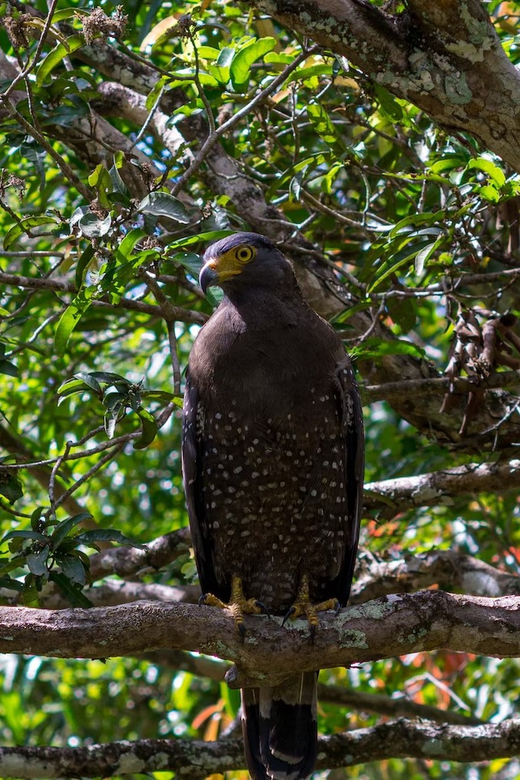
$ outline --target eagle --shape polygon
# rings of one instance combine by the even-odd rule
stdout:
[[[361,401],[351,365],[339,334],[305,302],[290,262],[266,236],[242,231],[215,242],[205,252],[199,280],[203,291],[216,284],[224,291],[223,301],[196,337],[191,351],[185,385],[182,448],[183,476],[195,559],[205,603],[231,609],[239,630],[244,631],[243,614],[264,612],[274,616],[307,618],[311,633],[316,629],[318,611],[347,603],[358,545],[364,465],[364,446]],[[253,780],[298,780],[312,774],[317,754],[317,672],[292,673],[278,686],[242,690],[242,716],[246,761]]]

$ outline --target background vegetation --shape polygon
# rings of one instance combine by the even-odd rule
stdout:
[[[201,253],[208,243],[233,231],[251,229],[271,236],[294,262],[307,298],[343,335],[356,364],[366,406],[368,505],[362,529],[357,599],[430,587],[487,596],[517,594],[520,554],[518,483],[519,385],[520,170],[472,135],[439,124],[421,107],[344,56],[246,5],[231,2],[169,3],[146,0],[96,3],[34,0],[28,4],[0,2],[0,291],[0,441],[1,593],[4,605],[43,608],[105,606],[145,599],[196,601],[196,573],[189,547],[179,461],[182,374],[193,339],[218,299],[205,299],[196,283]],[[3,746],[68,747],[161,737],[223,740],[234,736],[240,695],[222,682],[226,664],[175,650],[103,661],[23,655],[24,644],[0,657],[0,740]],[[501,660],[447,648],[323,671],[319,728],[325,736],[380,724],[395,716],[424,717],[442,724],[499,724],[515,716],[520,689],[517,658]],[[358,763],[343,755],[349,778],[517,778],[520,770],[510,743],[500,758],[472,765],[392,754],[375,763]],[[517,23],[520,3],[483,3],[510,63],[519,62]],[[381,19],[404,20],[409,10],[398,4],[373,4]],[[118,558],[108,552],[114,543],[124,546]],[[169,770],[151,774],[163,780],[175,775]],[[232,772],[244,778],[239,759]],[[112,776],[138,776],[133,769]]]

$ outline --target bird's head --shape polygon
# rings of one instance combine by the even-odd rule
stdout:
[[[199,276],[200,285],[204,292],[211,286],[221,286],[225,292],[247,287],[263,287],[280,288],[286,279],[294,279],[292,268],[289,262],[279,250],[265,237],[258,234],[245,232],[232,235],[213,243],[206,251],[203,258],[203,266]]]

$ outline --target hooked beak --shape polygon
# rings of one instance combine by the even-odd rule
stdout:
[[[203,266],[199,275],[199,283],[201,288],[204,293],[206,293],[208,288],[217,284],[219,280],[219,275],[213,265],[212,260]]]

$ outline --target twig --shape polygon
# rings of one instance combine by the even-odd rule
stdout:
[[[51,0],[47,16],[45,20],[40,38],[38,42],[36,50],[32,59],[23,71],[19,73],[3,93],[3,98],[8,98],[11,93],[15,90],[19,82],[26,79],[28,75],[32,72],[38,61],[44,46],[52,21],[52,19],[58,0]]]
[[[73,442],[67,442],[65,446],[65,450],[63,454],[57,458],[50,475],[49,482],[48,492],[50,504],[49,514],[55,515],[56,505],[54,490],[56,476],[59,469],[63,462],[67,460]]]
[[[44,136],[25,119],[20,113],[10,99],[0,94],[0,100],[5,106],[9,114],[14,117],[30,136],[34,138],[49,155],[59,167],[65,177],[77,190],[89,203],[93,199],[94,195],[92,190],[84,185],[69,165],[54,149]]]
[[[430,394],[434,392],[442,393],[452,386],[455,393],[465,393],[474,390],[476,386],[486,389],[498,389],[520,385],[520,371],[508,371],[492,374],[489,378],[479,382],[474,379],[459,377],[452,380],[448,377],[441,377],[428,379],[406,380],[399,382],[390,382],[378,385],[361,385],[360,389],[366,401],[371,402],[401,398],[407,393],[420,394]]]
[[[183,188],[186,183],[198,169],[211,149],[218,142],[219,138],[230,130],[245,116],[249,113],[284,82],[293,70],[297,68],[299,64],[320,48],[319,46],[315,46],[310,49],[303,52],[276,77],[267,87],[262,90],[250,101],[242,108],[237,111],[232,117],[217,128],[209,135],[193,161],[185,172],[177,181],[175,186],[172,191],[172,195],[177,195]]]
[[[68,490],[64,492],[60,498],[55,501],[54,505],[54,509],[57,509],[65,501],[107,463],[111,460],[120,452],[124,445],[125,444],[120,444],[112,451],[105,454],[99,461],[71,486]]]

